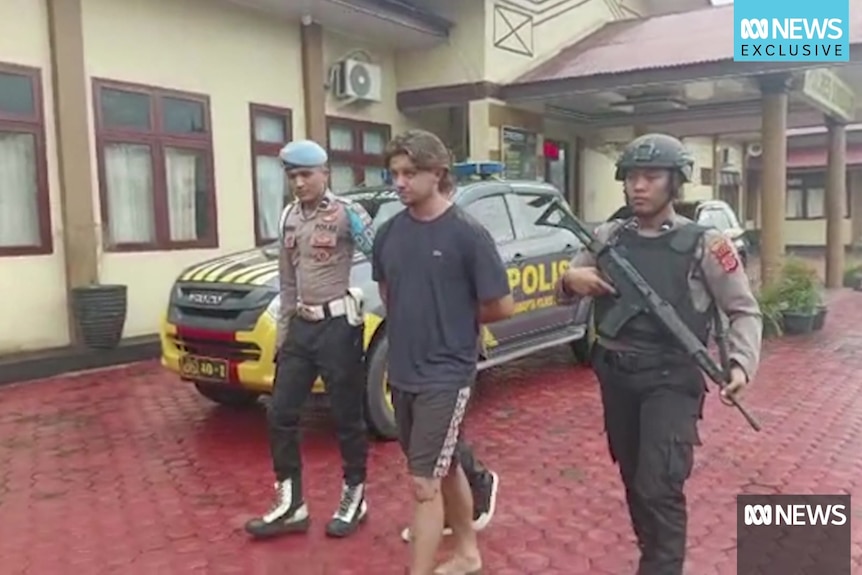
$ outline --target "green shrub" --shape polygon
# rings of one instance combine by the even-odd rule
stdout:
[[[762,315],[764,337],[780,337],[783,333],[783,313],[785,305],[781,298],[781,293],[776,285],[764,287],[757,295],[757,298]]]
[[[783,265],[776,287],[779,293],[778,297],[784,304],[784,311],[800,313],[814,313],[822,301],[822,288],[820,280],[815,269],[803,260],[795,257],[788,257]]]
[[[843,287],[853,288],[856,284],[855,276],[862,274],[862,264],[855,264],[847,267],[844,272],[843,279]]]

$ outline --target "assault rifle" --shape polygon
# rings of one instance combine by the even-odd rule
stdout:
[[[558,205],[552,203],[540,217],[536,224],[562,228],[574,233],[596,260],[596,266],[613,285],[624,307],[622,313],[607,319],[612,323],[623,322],[640,312],[648,312],[675,338],[686,354],[690,356],[704,373],[723,391],[731,380],[726,360],[726,349],[719,349],[724,367],[718,365],[710,355],[707,348],[685,324],[671,305],[660,297],[631,263],[615,247],[603,243],[567,210],[560,209]],[[737,408],[752,428],[760,432],[761,426],[757,421],[734,396],[729,396],[728,401]],[[720,316],[716,314],[717,342],[720,348],[725,346]]]

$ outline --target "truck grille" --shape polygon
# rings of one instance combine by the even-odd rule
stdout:
[[[261,355],[261,350],[259,346],[253,343],[234,341],[226,341],[218,339],[210,339],[199,336],[192,337],[188,336],[172,336],[174,343],[181,352],[189,354],[207,357],[220,358],[235,362],[258,361]]]

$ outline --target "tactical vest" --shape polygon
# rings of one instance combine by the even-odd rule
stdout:
[[[690,295],[689,279],[693,266],[697,265],[695,251],[706,228],[691,223],[657,237],[645,237],[638,234],[637,230],[625,227],[619,230],[610,240],[622,256],[630,262],[663,300],[669,303],[697,338],[705,344],[708,340],[713,311],[712,306],[703,312],[697,311]],[[602,331],[602,320],[610,311],[629,313],[615,308],[626,304],[613,296],[603,296],[595,300],[594,316],[598,335],[609,339],[647,343],[670,349],[677,347],[676,341],[649,312],[632,313],[615,334]]]

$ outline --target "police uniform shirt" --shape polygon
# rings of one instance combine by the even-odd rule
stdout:
[[[328,191],[314,212],[306,213],[297,200],[285,208],[280,221],[281,242],[279,267],[281,296],[279,319],[279,346],[283,339],[290,317],[296,310],[299,302],[308,305],[322,305],[345,296],[349,283],[355,249],[367,255],[371,253],[374,235],[370,216],[360,204]]]
[[[716,306],[728,317],[727,343],[730,361],[743,369],[750,381],[754,378],[760,359],[762,332],[762,318],[760,309],[735,247],[720,231],[711,228],[706,230],[695,252],[695,258],[701,264],[692,267],[688,280],[692,301],[698,312],[707,310],[714,296]],[[602,242],[606,242],[624,225],[636,227],[635,221],[616,220],[599,225],[595,232],[597,239]],[[559,305],[575,304],[581,297],[562,290],[562,282],[557,282],[555,296]],[[570,267],[587,267],[596,265],[592,254],[584,249],[571,260]],[[692,222],[687,218],[677,214],[655,234],[662,235]],[[610,348],[631,348],[631,344],[603,339],[602,344]]]

